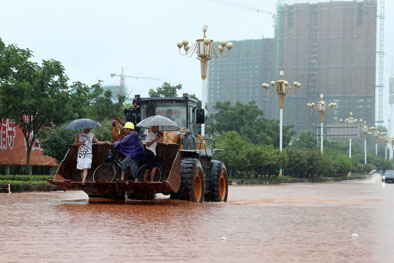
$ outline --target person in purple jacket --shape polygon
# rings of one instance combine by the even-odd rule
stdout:
[[[133,178],[137,181],[138,166],[140,162],[144,161],[144,147],[138,134],[134,129],[134,124],[131,122],[126,122],[123,128],[126,135],[122,141],[114,142],[114,149],[119,151],[126,156],[125,157],[121,164],[121,180],[125,182],[125,175],[127,167],[131,167],[132,177],[126,179],[132,180]]]

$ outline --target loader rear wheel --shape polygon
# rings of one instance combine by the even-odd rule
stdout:
[[[228,193],[228,178],[227,171],[225,166],[221,161],[213,160],[212,159],[211,164],[210,175],[208,189],[207,193],[205,197],[205,200],[214,202],[227,201]]]
[[[200,161],[196,158],[185,158],[181,160],[181,185],[179,191],[171,194],[171,199],[177,199],[190,201],[195,202],[204,202],[204,192],[205,188],[204,185],[205,183],[203,169]]]

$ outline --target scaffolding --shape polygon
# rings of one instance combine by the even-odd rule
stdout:
[[[272,67],[275,55],[274,39],[271,38],[267,39],[261,39],[237,41],[231,41],[234,45],[231,55],[220,59],[213,58],[210,62],[208,69],[207,96],[208,113],[215,113],[215,106],[217,102],[230,101],[233,105],[237,102],[244,104],[255,101],[261,110],[265,111],[267,104],[271,102],[263,92],[261,84],[267,78],[271,78],[274,71]],[[215,43],[217,46],[219,43]]]
[[[376,26],[377,0],[351,1],[322,1],[278,1],[277,9],[275,35],[274,39],[246,40],[235,42],[232,55],[220,60],[211,59],[208,75],[208,107],[211,111],[217,101],[229,101],[234,104],[238,101],[245,104],[254,100],[263,111],[265,117],[278,119],[279,113],[278,101],[275,92],[263,92],[261,86],[262,81],[268,83],[279,78],[279,71],[283,70],[286,78],[289,82],[298,81],[303,85],[296,93],[291,93],[286,96],[285,102],[284,119],[285,125],[294,125],[296,132],[311,128],[319,122],[314,114],[309,111],[306,105],[309,101],[316,101],[320,94],[324,94],[327,102],[336,102],[339,106],[326,116],[328,123],[337,122],[352,111],[358,119],[367,120],[369,125],[375,124],[376,64]]]
[[[379,64],[378,83],[377,87],[378,91],[378,117],[376,121],[376,123],[382,124],[384,122],[383,119],[383,101],[384,79],[384,22],[385,16],[384,14],[385,2],[386,1],[382,0],[380,2],[380,15],[378,16],[379,20],[379,50],[377,51]]]
[[[328,2],[333,2],[333,0],[278,0],[278,3],[282,5],[292,5],[305,3],[312,4],[316,4]],[[334,2],[361,2],[364,0],[338,0]]]
[[[320,94],[324,94],[327,101],[337,103],[339,107],[327,116],[327,122],[336,122],[351,111],[357,114],[357,118],[361,118],[371,124],[375,123],[375,87],[376,65],[376,0],[365,0],[363,1],[316,1],[312,3],[304,1],[295,1],[298,3],[291,5],[286,4],[293,1],[282,1],[283,6],[279,9],[278,16],[283,21],[278,21],[278,27],[281,26],[281,45],[279,45],[282,64],[280,67],[284,70],[288,80],[301,82],[303,86],[297,93],[286,96],[285,107],[285,124],[294,125],[297,132],[307,127],[312,128],[313,124],[318,123],[317,116],[313,116],[305,106],[307,102],[317,100]]]

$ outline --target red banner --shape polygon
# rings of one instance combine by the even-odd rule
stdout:
[[[13,165],[26,165],[27,153],[26,141],[22,131],[19,127],[15,122],[8,119],[3,119],[0,124],[0,164]],[[40,145],[38,140],[36,140],[33,145],[30,157],[30,165],[39,166],[58,166],[56,159],[52,158],[43,154],[43,150]]]

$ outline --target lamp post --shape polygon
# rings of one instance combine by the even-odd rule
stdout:
[[[391,146],[393,152],[394,149],[394,138],[392,138],[391,141]],[[391,155],[390,158],[390,160],[394,157]]]
[[[321,153],[323,153],[323,145],[324,137],[323,133],[324,119],[324,114],[326,110],[336,107],[338,105],[335,103],[329,103],[327,106],[327,104],[323,99],[323,94],[320,94],[320,99],[316,104],[312,102],[307,103],[307,106],[312,110],[316,107],[318,112],[320,112],[320,124],[321,141],[320,145]]]
[[[375,155],[379,154],[378,153],[378,139],[380,135],[380,132],[375,128],[373,133],[375,138]]]
[[[280,129],[279,144],[280,152],[282,152],[283,144],[283,114],[284,102],[284,98],[287,94],[291,88],[289,85],[288,81],[284,80],[284,72],[280,70],[280,79],[276,81],[271,81],[271,85],[275,90],[277,93],[279,97],[280,117]],[[296,81],[294,81],[293,86],[297,89],[301,87],[300,83]],[[265,83],[262,83],[262,87],[265,89],[269,89],[269,84]],[[282,168],[279,173],[282,174]]]
[[[208,62],[212,57],[212,53],[215,57],[220,58],[228,55],[233,45],[231,42],[221,41],[219,46],[216,48],[213,44],[213,40],[206,37],[206,33],[208,26],[204,24],[203,29],[203,36],[201,39],[197,39],[195,43],[190,47],[187,39],[177,43],[177,45],[180,54],[191,57],[192,55],[197,54],[197,57],[200,61],[201,68],[202,88],[202,107],[205,112],[206,104],[206,96],[205,92]],[[205,125],[204,122],[201,126],[201,134],[205,137]],[[223,51],[227,48],[227,52]],[[181,50],[183,46],[183,51]]]
[[[385,145],[386,149],[385,152],[386,150],[385,155],[385,159],[390,160],[390,149],[391,137],[390,139],[389,135],[386,136]]]
[[[384,135],[383,141],[385,149],[385,159],[388,159],[388,144],[390,140],[390,138],[386,135],[385,137]]]
[[[362,134],[363,132],[364,146],[364,163],[367,164],[367,140],[366,142],[368,133],[368,127],[366,123],[366,121],[364,121],[364,125],[361,128]]]
[[[349,114],[349,117],[345,119],[345,123],[352,124],[357,122],[357,119],[353,118],[352,113],[351,111]],[[352,140],[353,139],[349,138],[349,158],[352,158]]]
[[[384,145],[386,136],[386,132],[380,132],[380,135],[378,139],[380,139],[380,142],[381,140],[383,147]]]

